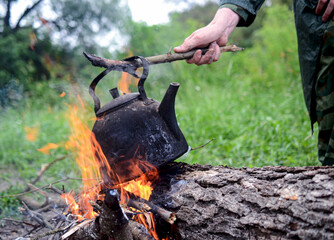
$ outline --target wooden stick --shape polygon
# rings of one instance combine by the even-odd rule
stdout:
[[[48,194],[44,191],[41,189],[30,183],[27,183],[27,187],[30,189],[34,190],[34,191],[39,193],[43,196],[47,198],[48,196]]]
[[[134,200],[130,198],[127,204],[128,207],[132,207],[139,210],[143,212],[147,212],[151,210],[152,208],[146,204],[146,203]]]
[[[61,195],[65,193],[65,192],[62,191],[55,187],[50,185],[50,186],[45,189],[50,189],[51,190],[57,194]]]
[[[32,198],[27,196],[28,195],[23,195],[18,197],[23,203],[24,201],[26,205],[29,206],[30,209],[36,210],[44,207],[47,206],[48,202],[48,198],[45,198],[44,202],[42,203]]]
[[[112,69],[113,70],[129,72],[131,74],[135,75],[135,70],[140,67],[142,67],[141,61],[137,59],[131,59],[131,58],[123,60],[112,60],[100,57],[84,52],[85,57],[95,66]],[[195,49],[188,52],[182,53],[168,52],[170,53],[160,55],[147,57],[145,58],[148,62],[151,65],[163,63],[171,62],[179,60],[183,60],[191,58],[198,49]],[[220,47],[220,52],[236,52],[244,49],[232,44],[231,45]],[[201,49],[203,55],[208,51],[207,47],[206,49]]]
[[[41,189],[50,188],[50,186],[51,186],[58,183],[63,182],[70,180],[82,181],[99,180],[101,179],[90,178],[92,179],[78,178],[66,177],[68,178],[61,179],[49,184],[43,186],[38,188]],[[36,192],[38,190],[34,189],[33,190],[27,191],[20,193],[12,195],[10,195],[0,196],[0,198],[12,197],[16,197],[30,193]]]
[[[204,147],[214,140],[216,139],[214,138],[213,138],[206,143],[200,146],[193,148],[191,148],[191,151],[199,149]]]
[[[151,202],[144,200],[145,202],[151,209],[150,211],[158,215],[167,222],[171,224],[172,226],[176,220],[176,214],[173,212],[171,212],[160,207],[156,205]]]
[[[62,232],[68,229],[66,228],[68,227],[62,227],[64,228],[60,228],[56,229],[46,232],[40,234],[32,238],[31,240],[35,240],[42,239],[44,237],[51,235],[53,235],[57,233]]]
[[[46,227],[50,229],[53,229],[53,226],[48,222],[44,219],[42,215],[34,211],[30,210],[28,206],[22,201],[22,203],[24,207],[24,209],[30,217],[42,226]]]
[[[68,155],[66,155],[55,159],[51,162],[45,166],[43,166],[38,175],[32,182],[32,184],[34,184],[39,181],[44,172],[48,169],[54,164],[57,162],[66,158],[70,156]]]
[[[130,199],[128,203],[128,204],[129,207],[133,207],[144,212],[151,212],[158,215],[159,216],[167,222],[173,225],[176,219],[176,214],[167,210],[164,209],[156,205],[151,202],[144,199],[141,199],[141,201]]]
[[[7,221],[15,222],[16,223],[25,224],[32,227],[37,227],[37,226],[27,222],[21,220],[17,220],[9,218],[2,218],[2,220]]]
[[[198,49],[195,49],[188,52],[182,53],[169,53],[161,55],[154,56],[148,57],[146,59],[151,65],[175,61],[179,60],[183,60],[191,58]],[[231,44],[231,45],[220,47],[220,51],[223,52],[235,52],[243,50],[243,48],[241,48],[235,45]],[[206,49],[202,49],[201,48],[203,56],[208,50],[207,47]]]

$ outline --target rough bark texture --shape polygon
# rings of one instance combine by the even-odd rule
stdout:
[[[161,174],[161,181],[157,184],[153,202],[172,211],[176,212],[177,217],[176,226],[176,231],[179,239],[301,239],[334,239],[334,167],[300,167],[296,168],[282,167],[244,168],[239,169],[220,166],[213,166],[175,164],[183,167],[179,168],[173,164],[166,172]]]

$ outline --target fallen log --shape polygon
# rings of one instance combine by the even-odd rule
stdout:
[[[334,239],[334,167],[327,166],[301,167],[284,167],[280,166],[257,168],[233,168],[224,166],[190,165],[183,163],[170,163],[160,171],[160,177],[156,184],[149,203],[132,201],[133,206],[144,211],[148,211],[156,206],[169,211],[176,215],[172,225],[157,211],[153,211],[157,232],[160,239],[188,239],[314,239]],[[135,239],[152,239],[143,226],[131,220],[126,224],[120,211],[111,209],[101,205],[99,207],[100,216],[95,219],[86,220],[74,228],[68,225],[67,220],[63,219],[60,225],[53,220],[52,224],[57,226],[50,231],[44,227],[44,233],[36,237],[54,234],[56,239],[61,239],[56,236],[63,236],[63,239],[108,239],[111,235],[122,240],[122,236],[131,236]],[[126,226],[131,230],[131,235],[129,233]],[[118,208],[118,204],[110,204]],[[46,225],[41,221],[40,226]],[[103,211],[106,217],[102,216]]]
[[[299,239],[334,239],[334,167],[289,167],[235,168],[220,166],[189,165],[180,163],[171,163],[168,169],[164,170],[152,196],[151,201],[176,213],[175,232],[174,239]]]

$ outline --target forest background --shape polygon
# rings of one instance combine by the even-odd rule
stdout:
[[[93,67],[82,55],[83,51],[118,60],[133,55],[149,56],[167,53],[171,47],[177,46],[195,30],[209,23],[218,7],[218,1],[204,1],[202,5],[191,4],[184,10],[170,14],[168,23],[148,26],[145,22],[134,22],[126,2],[118,0],[82,1],[68,0],[46,1],[38,0],[26,10],[16,23],[11,20],[12,5],[18,0],[2,0],[0,4],[2,9],[0,19],[0,177],[0,196],[18,193],[24,189],[24,184],[35,178],[40,169],[52,160],[66,156],[66,161],[59,161],[44,174],[42,185],[67,177],[80,177],[80,171],[75,160],[76,154],[67,143],[73,132],[73,123],[69,117],[74,111],[81,121],[91,128],[94,122],[93,102],[88,93],[88,87],[92,79],[103,70]],[[240,53],[224,53],[220,60],[214,64],[202,66],[189,65],[182,61],[152,66],[145,86],[148,97],[161,100],[170,82],[177,82],[181,84],[176,100],[176,112],[180,127],[190,145],[194,147],[204,144],[214,137],[215,140],[203,148],[190,153],[178,160],[193,164],[227,165],[233,167],[256,167],[281,165],[290,166],[318,165],[316,145],[317,128],[312,136],[309,120],[303,98],[299,68],[292,2],[288,0],[272,0],[265,3],[252,26],[247,28],[237,28],[228,41],[246,49]],[[108,75],[98,87],[98,94],[104,103],[110,100],[109,89],[119,85],[123,73],[116,72]],[[1,197],[0,202],[0,217],[15,212],[19,203],[15,198]],[[100,46],[109,33],[115,33],[108,46]],[[47,4],[53,15],[43,15],[43,4]],[[129,90],[137,91],[133,83]],[[74,181],[71,186],[80,185]]]

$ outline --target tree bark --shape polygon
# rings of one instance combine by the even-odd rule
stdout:
[[[6,14],[4,18],[4,27],[8,29],[10,29],[10,25],[11,11],[11,6],[12,0],[7,0],[6,10]]]
[[[244,168],[233,168],[222,166],[214,166],[192,165],[172,163],[161,174],[161,179],[156,186],[152,201],[156,204],[175,212],[177,219],[175,223],[177,239],[258,239],[334,239],[334,167],[282,167]]]

